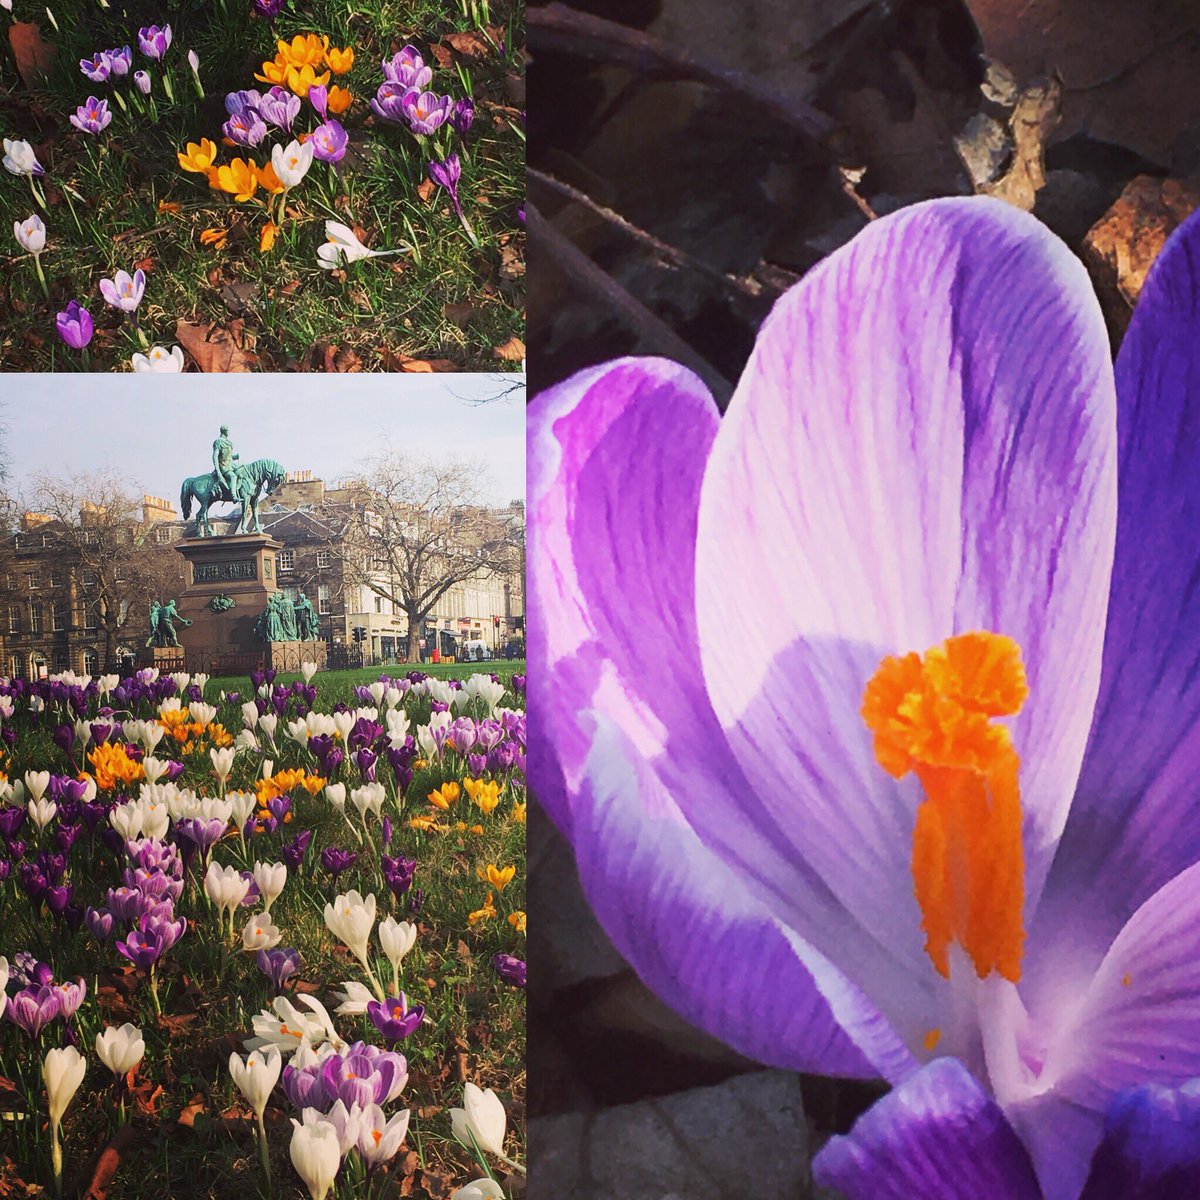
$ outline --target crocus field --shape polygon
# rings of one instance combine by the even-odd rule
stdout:
[[[7,268],[0,292],[0,362],[6,370],[509,370],[524,359],[524,72],[522,8],[509,0],[400,4],[390,0],[313,4],[292,0],[178,0],[164,3],[6,0],[0,3],[0,132],[5,140],[0,205]]]
[[[0,1014],[0,1193],[107,1196],[408,1196],[495,1200],[505,1179],[523,1176],[525,679],[511,669],[444,680],[419,672],[362,683],[308,666],[292,682],[256,672],[240,692],[204,675],[56,676],[40,681],[0,681],[0,712],[4,781],[0,786]]]

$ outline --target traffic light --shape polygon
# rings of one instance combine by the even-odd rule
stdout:
[[[367,631],[365,627],[359,626],[355,626],[353,629],[353,641],[360,643],[366,639]]]

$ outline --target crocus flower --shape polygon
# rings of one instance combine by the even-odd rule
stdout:
[[[294,140],[285,147],[277,145],[272,148],[271,163],[277,178],[286,190],[290,190],[299,184],[311,165],[314,155],[314,148],[310,140],[302,144]]]
[[[103,52],[103,56],[107,59],[112,75],[118,77],[125,77],[132,67],[132,48],[127,45],[123,47],[112,48]]]
[[[102,279],[99,285],[101,293],[106,303],[125,312],[133,312],[138,306],[145,292],[145,273],[139,267],[131,277],[125,270],[118,270],[112,280]]]
[[[106,53],[102,52],[97,54],[91,59],[80,60],[80,70],[90,81],[100,83],[107,82],[112,72],[111,61]]]
[[[256,957],[256,962],[259,968],[268,978],[277,992],[282,991],[286,980],[299,969],[300,961],[299,951],[292,948],[275,947],[259,950]]]
[[[286,0],[252,0],[252,11],[258,15],[269,17],[277,16],[282,9]]]
[[[492,1089],[483,1090],[469,1081],[464,1087],[464,1107],[450,1109],[452,1131],[457,1139],[470,1149],[475,1143],[480,1149],[504,1159],[503,1147],[506,1127],[506,1114],[501,1102]]]
[[[567,715],[534,733],[535,789],[574,845],[585,887],[607,932],[644,980],[678,1011],[749,1056],[787,1068],[916,1086],[942,1055],[959,1059],[1031,1160],[1046,1200],[1079,1198],[1112,1104],[1129,1086],[1179,1087],[1200,1074],[1200,966],[1193,939],[1200,908],[1200,838],[1191,793],[1200,685],[1191,672],[1200,620],[1195,554],[1180,545],[1180,515],[1199,509],[1200,374],[1200,218],[1180,226],[1149,275],[1113,374],[1103,320],[1081,264],[1032,217],[986,198],[930,201],[877,221],[806,276],[770,315],[724,419],[694,375],[662,360],[626,360],[585,372],[538,399],[530,416],[534,704]],[[892,1161],[917,1157],[938,1113],[893,1105],[906,1124]],[[655,446],[654,467],[631,473],[631,447]],[[652,650],[668,636],[681,651],[665,664]],[[781,614],[769,627],[744,622],[749,611]]]
[[[59,312],[56,317],[56,328],[59,335],[66,344],[74,349],[79,350],[87,346],[92,338],[94,330],[93,320],[87,309],[82,307],[78,301],[71,300],[64,311]]]
[[[207,175],[209,171],[213,166],[218,152],[215,143],[205,137],[198,143],[188,142],[184,152],[177,152],[177,157],[180,167],[185,171]]]
[[[405,994],[401,991],[398,996],[392,996],[381,1002],[371,1001],[367,1006],[367,1013],[383,1038],[388,1041],[397,1042],[410,1036],[420,1025],[424,1018],[425,1006],[419,1004],[409,1009]]]
[[[301,99],[284,88],[274,85],[259,101],[258,110],[262,120],[283,130],[290,130],[301,106]]]
[[[83,1080],[87,1067],[86,1059],[73,1045],[62,1049],[53,1049],[48,1051],[42,1065],[42,1076],[47,1095],[52,1137],[52,1163],[56,1193],[61,1195],[62,1158],[60,1135],[62,1120],[66,1110]]]
[[[526,962],[508,954],[498,953],[491,958],[493,967],[501,978],[519,988],[526,988],[527,966]]]
[[[382,119],[398,123],[406,120],[403,104],[405,98],[411,90],[401,83],[385,82],[378,89],[376,95],[370,102],[371,109]]]
[[[329,270],[362,259],[404,252],[404,249],[389,251],[377,251],[369,249],[361,242],[350,228],[342,223],[330,220],[325,223],[327,242],[318,249],[319,267]]]
[[[27,142],[16,141],[11,138],[4,138],[4,169],[13,175],[45,175],[45,168],[39,163],[31,145]]]
[[[45,982],[38,986],[27,986],[9,999],[4,1015],[26,1033],[31,1039],[36,1039],[45,1025],[61,1016],[61,994],[51,983]]]
[[[79,106],[74,114],[70,115],[69,120],[72,125],[80,131],[95,135],[100,133],[111,123],[112,115],[105,100],[100,100],[95,97],[89,97],[85,103]]]
[[[139,29],[138,38],[139,47],[143,55],[156,61],[161,61],[172,40],[172,33],[169,24],[162,27],[152,26]]]
[[[475,112],[475,108],[472,98],[466,97],[456,102],[452,116],[452,122],[455,129],[460,135],[465,135],[473,123]]]
[[[325,52],[324,56],[325,62],[334,74],[341,75],[348,73],[353,67],[355,56],[353,47],[338,48],[330,46]]]
[[[472,1181],[457,1190],[455,1194],[456,1200],[505,1200],[505,1193],[503,1187],[495,1180],[489,1177],[483,1177]]]
[[[258,146],[267,135],[267,127],[256,110],[245,108],[232,114],[222,127],[225,136],[238,145],[249,147]]]
[[[156,345],[151,348],[147,354],[134,353],[131,359],[133,371],[139,373],[181,373],[184,366],[184,355],[180,346],[174,346],[170,349]]]
[[[120,1079],[136,1068],[144,1056],[145,1044],[140,1030],[129,1022],[119,1027],[108,1026],[96,1038],[95,1046],[97,1055],[115,1076]]]
[[[369,1170],[392,1160],[396,1155],[408,1129],[410,1114],[409,1110],[403,1110],[388,1118],[379,1104],[371,1104],[362,1109],[358,1131],[357,1148]]]
[[[431,68],[425,65],[419,51],[409,43],[390,60],[383,60],[382,69],[385,80],[408,90],[425,88],[432,80],[433,73]]]
[[[152,83],[151,78],[147,71],[143,70],[138,70],[133,73],[134,82],[140,92],[144,95],[148,95],[152,88]]]
[[[349,140],[347,132],[338,121],[330,119],[313,129],[308,142],[312,149],[313,157],[323,162],[332,163],[340,162],[345,156]]]
[[[325,1200],[331,1188],[341,1163],[341,1154],[338,1135],[333,1125],[326,1121],[304,1124],[293,1119],[294,1130],[289,1149],[293,1165],[308,1189],[311,1200]]]
[[[281,931],[274,923],[269,912],[266,911],[250,918],[243,930],[243,946],[245,950],[259,952],[271,949],[278,945],[282,937]]]

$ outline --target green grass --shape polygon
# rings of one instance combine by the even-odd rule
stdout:
[[[53,966],[56,979],[84,977],[89,994],[75,1021],[90,1070],[65,1120],[67,1194],[86,1190],[99,1154],[115,1137],[116,1113],[111,1077],[93,1052],[95,1035],[105,1025],[133,1021],[142,1030],[148,1047],[138,1078],[141,1100],[130,1103],[131,1133],[122,1135],[119,1169],[106,1191],[110,1200],[156,1195],[178,1198],[268,1195],[261,1182],[251,1116],[229,1077],[228,1057],[250,1033],[252,1015],[270,1003],[272,993],[253,956],[221,934],[201,888],[191,881],[176,909],[191,922],[187,934],[163,960],[160,992],[165,1020],[155,1019],[144,977],[128,971],[110,943],[100,948],[85,929],[73,934],[33,909],[11,876],[0,888],[5,953],[28,949]],[[430,1198],[481,1173],[450,1136],[449,1107],[460,1104],[464,1077],[496,1090],[509,1110],[509,1155],[523,1160],[524,994],[499,980],[489,962],[499,950],[524,958],[524,937],[504,917],[524,907],[524,825],[513,819],[513,804],[525,799],[521,777],[510,780],[494,813],[483,816],[462,796],[445,832],[423,832],[409,827],[411,815],[431,810],[424,797],[445,779],[462,776],[451,758],[419,769],[405,796],[384,804],[395,830],[391,850],[419,860],[414,885],[425,892],[418,943],[401,966],[401,984],[412,1003],[426,1004],[427,1022],[398,1048],[408,1058],[410,1082],[390,1112],[407,1106],[413,1114],[406,1145],[379,1195],[391,1195],[406,1171],[420,1170],[410,1194]],[[226,836],[213,853],[223,865],[277,860],[281,840],[309,827],[315,835],[299,875],[293,872],[271,911],[288,944],[301,950],[301,986],[334,1007],[330,990],[344,980],[365,978],[323,925],[323,904],[353,887],[378,894],[379,914],[407,918],[411,893],[395,900],[378,878],[379,827],[372,817],[362,843],[324,799],[296,789],[293,819],[278,832],[255,834],[244,857],[237,836]],[[36,1057],[22,1031],[0,1021],[0,1072],[17,1090],[0,1160],[0,1184],[49,1183],[49,1138]],[[288,1159],[291,1107],[277,1090],[266,1112],[276,1197],[305,1196]],[[78,902],[97,904],[118,876],[112,854],[79,842],[70,868]],[[21,733],[7,766],[14,778],[30,768],[67,769],[45,726],[16,718]],[[496,898],[497,918],[472,924],[468,918],[489,891],[476,873],[488,863],[517,865],[517,875]],[[333,885],[318,862],[319,850],[331,844],[359,851],[359,860]],[[182,756],[188,770],[180,782],[213,791],[207,752]],[[334,1017],[343,1038],[381,1041],[367,1017]],[[318,676],[323,711],[350,683],[350,672]],[[285,737],[275,758],[275,772],[312,760]],[[240,757],[232,785],[248,786],[257,768],[257,756]],[[239,707],[226,703],[217,717],[230,731],[240,728]],[[62,1023],[43,1031],[41,1051],[62,1043]],[[343,1174],[339,1196],[365,1195]],[[377,952],[376,971],[387,985],[392,968]],[[457,817],[483,827],[483,834],[453,828]],[[421,719],[428,705],[413,701],[411,716]],[[238,929],[255,909],[243,908]]]
[[[195,0],[158,6],[115,0],[104,10],[92,0],[55,0],[58,34],[49,27],[42,4],[15,0],[14,18],[39,21],[44,36],[58,46],[54,68],[29,92],[18,82],[10,60],[0,92],[0,133],[32,142],[44,167],[48,211],[37,210],[26,179],[1,173],[0,237],[9,256],[0,301],[0,365],[9,370],[126,369],[141,343],[132,322],[101,301],[98,280],[143,262],[149,279],[137,317],[148,342],[171,345],[179,318],[227,326],[238,319],[262,369],[319,369],[336,361],[337,369],[396,370],[401,357],[446,360],[463,371],[506,367],[491,351],[523,333],[523,230],[515,216],[525,194],[520,0],[496,0],[490,11],[494,41],[485,54],[438,67],[431,51],[444,34],[473,28],[457,5],[381,0],[292,3],[274,23],[249,16],[250,0]],[[220,146],[226,91],[268,87],[252,77],[275,52],[274,35],[329,34],[333,45],[355,47],[351,74],[334,79],[357,98],[342,120],[352,139],[340,176],[319,162],[289,195],[287,220],[272,251],[259,253],[264,207],[211,190],[203,176],[182,172],[175,152],[205,136],[220,145],[219,163],[250,155],[263,163],[263,147],[285,139],[277,130],[256,150]],[[476,121],[465,139],[453,138],[464,164],[459,196],[482,246],[473,248],[441,190],[428,203],[418,195],[431,151],[400,126],[374,119],[367,104],[382,79],[379,62],[410,41],[435,68],[433,90],[476,100]],[[66,119],[90,94],[109,98],[111,85],[92,83],[77,64],[102,48],[133,44],[136,68],[152,67],[156,108],[153,118],[113,108],[113,122],[98,138],[76,131]],[[316,266],[327,218],[360,228],[375,250],[412,244],[412,254],[362,261],[332,275]],[[175,103],[166,101],[159,70],[136,51],[137,27],[166,18],[175,36],[165,62],[173,79]],[[96,320],[96,335],[86,355],[66,347],[54,332],[54,315],[72,298],[84,304]],[[52,297],[44,299],[31,260],[10,236],[11,225],[37,211],[47,223],[49,245],[41,257]],[[206,99],[197,98],[184,56],[190,47],[198,51]],[[224,249],[200,245],[199,234],[210,227],[229,231]],[[294,128],[299,133],[316,123],[306,102]],[[130,103],[131,83],[120,88]]]

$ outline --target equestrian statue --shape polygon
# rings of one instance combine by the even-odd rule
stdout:
[[[209,520],[209,507],[214,503],[228,503],[241,505],[241,515],[236,533],[262,532],[258,505],[263,489],[269,496],[286,480],[286,473],[279,463],[271,459],[261,459],[239,465],[239,457],[233,450],[227,426],[221,426],[219,435],[213,444],[213,468],[210,473],[185,479],[181,489],[181,509],[185,520],[191,516],[191,504],[194,499],[198,507],[195,533],[197,537],[213,537],[213,529]]]

